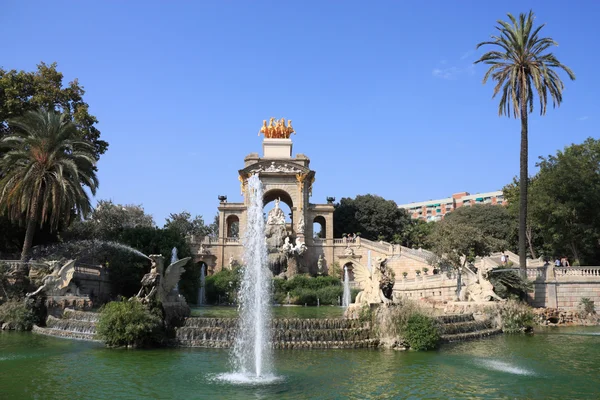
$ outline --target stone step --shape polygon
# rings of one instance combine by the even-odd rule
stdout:
[[[364,339],[366,340],[350,341],[320,341],[288,342],[277,342],[271,343],[271,346],[276,349],[332,349],[355,348],[373,348],[379,346],[379,341],[376,339]],[[233,341],[199,340],[177,340],[176,345],[183,347],[214,348],[229,348],[233,346]]]
[[[490,329],[492,328],[492,322],[488,320],[484,321],[470,321],[451,323],[442,324],[440,327],[440,331],[442,335],[450,335],[455,334],[466,333]]]
[[[312,330],[325,329],[352,329],[361,328],[365,325],[358,320],[352,319],[335,318],[329,319],[303,319],[299,318],[285,319],[277,318],[272,320],[272,329],[286,329],[284,330],[295,329],[301,330],[308,329]],[[191,317],[186,319],[184,326],[189,327],[201,328],[208,327],[217,327],[225,329],[236,328],[238,319],[234,318],[217,318],[195,317]]]
[[[34,324],[32,332],[39,334],[61,338],[72,339],[84,340],[91,341],[97,341],[94,334],[77,332],[70,332],[58,329],[40,327]]]
[[[436,318],[439,322],[443,324],[452,323],[456,323],[474,321],[474,318],[472,313],[468,313],[470,314],[450,314],[438,316]]]
[[[480,330],[466,333],[462,333],[447,335],[442,335],[440,340],[444,343],[448,343],[478,339],[502,333],[502,330],[498,328],[492,328],[490,329]]]
[[[86,311],[79,311],[71,309],[65,309],[63,313],[63,318],[66,319],[81,321],[98,322],[99,317],[99,313]]]
[[[354,329],[338,329],[298,330],[290,329],[286,330],[280,329],[274,329],[272,333],[272,337],[274,341],[294,342],[311,341],[352,341],[369,339],[370,335],[370,329],[364,328],[356,328]],[[191,327],[183,327],[176,330],[176,337],[180,340],[206,340],[229,341],[234,340],[236,331],[233,329],[225,329],[217,327],[205,327],[201,328]]]
[[[46,322],[46,327],[59,330],[63,330],[68,332],[87,333],[94,334],[96,330],[96,322],[88,321],[85,320],[63,319],[56,318],[52,316],[48,316]]]

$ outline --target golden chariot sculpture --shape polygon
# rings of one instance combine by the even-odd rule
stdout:
[[[261,132],[266,138],[289,139],[292,133],[296,134],[292,126],[292,121],[288,119],[287,126],[285,126],[285,119],[283,118],[277,121],[274,117],[270,118],[268,125],[266,120],[263,120],[263,125],[258,134],[260,136]]]

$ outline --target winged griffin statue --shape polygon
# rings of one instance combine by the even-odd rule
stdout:
[[[484,302],[493,300],[504,301],[506,300],[501,298],[494,292],[493,284],[489,281],[489,274],[493,268],[493,267],[484,262],[477,270],[477,273],[473,272],[466,264],[464,268],[470,275],[469,282],[461,291],[460,296],[460,300],[465,301]]]
[[[392,290],[394,283],[394,279],[393,272],[386,266],[387,259],[382,257],[378,257],[375,262],[375,266],[370,270],[366,267],[359,264],[355,264],[354,273],[355,281],[364,289],[356,296],[355,304],[366,303],[364,304],[380,303],[389,304],[392,300]]]
[[[152,263],[150,272],[144,275],[141,282],[142,287],[136,297],[144,303],[147,303],[155,299],[163,303],[170,301],[179,301],[179,295],[171,293],[179,281],[184,271],[184,266],[189,261],[191,257],[187,257],[170,264],[165,271],[164,264],[164,257],[161,255],[148,255]]]
[[[57,263],[55,263],[51,266],[52,272],[44,277],[42,280],[42,284],[38,289],[33,292],[26,294],[26,297],[32,297],[42,292],[49,294],[61,296],[65,294],[74,275],[75,271],[75,260],[70,260],[61,267],[59,268]]]

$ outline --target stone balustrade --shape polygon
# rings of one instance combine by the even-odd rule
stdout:
[[[240,242],[239,238],[231,237],[227,237],[229,238],[224,238],[225,243],[228,244],[239,244]]]
[[[558,267],[554,268],[555,275],[557,278],[561,277],[572,276],[595,277],[600,277],[600,267],[591,267],[585,266],[583,267]]]

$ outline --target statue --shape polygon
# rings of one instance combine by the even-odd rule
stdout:
[[[178,283],[184,270],[183,266],[191,259],[187,257],[170,264],[165,271],[164,266],[164,257],[161,255],[149,255],[152,263],[150,272],[144,275],[141,282],[143,286],[135,298],[140,299],[143,303],[147,303],[153,300],[157,300],[162,303],[170,301],[186,301],[178,294],[173,298],[172,290]]]
[[[275,207],[271,210],[269,212],[267,219],[267,225],[285,225],[285,215],[282,209],[279,207],[280,199],[275,199]]]
[[[386,258],[378,257],[375,263],[376,264],[372,271],[369,271],[368,268],[357,263],[354,270],[355,281],[360,284],[363,289],[357,296],[355,300],[356,304],[362,303],[366,304],[381,303],[387,304],[391,303],[392,295],[392,290],[394,282],[393,272],[388,269]]]
[[[304,233],[305,225],[304,220],[305,219],[301,216],[299,220],[297,225],[297,229],[298,233]]]
[[[317,263],[317,270],[318,275],[322,275],[323,271],[323,256],[321,255],[320,254]]]
[[[296,244],[293,250],[300,256],[302,256],[306,251],[308,249],[305,243],[299,239],[296,239]]]
[[[465,269],[471,274],[471,278],[475,278],[474,282],[470,282],[461,292],[460,297],[462,301],[486,302],[495,299],[499,301],[504,301],[506,300],[501,298],[493,291],[493,285],[489,280],[488,274],[493,268],[483,263],[478,269],[476,274],[469,268],[465,265]]]
[[[271,117],[268,124],[266,120],[263,120],[263,124],[258,134],[260,136],[261,132],[265,138],[274,139],[276,138],[281,139],[289,139],[290,135],[295,132],[292,126],[292,121],[288,119],[287,126],[285,126],[285,119],[283,118],[277,121],[275,118]]]
[[[42,280],[42,284],[38,289],[33,292],[26,294],[26,297],[31,297],[36,295],[41,292],[54,295],[63,296],[67,290],[75,272],[75,260],[70,260],[60,268],[57,267],[57,263],[53,263],[52,267],[52,272],[44,277]]]
[[[236,265],[237,264],[233,256],[231,256],[230,255],[229,262],[228,266],[231,271]]]
[[[282,247],[283,252],[287,255],[292,253],[294,249],[293,245],[290,243],[290,239],[289,236],[287,236],[284,241],[284,243]]]

